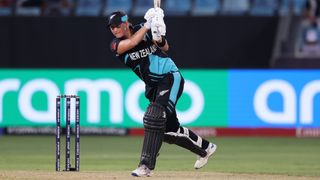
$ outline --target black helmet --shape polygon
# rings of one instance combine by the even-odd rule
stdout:
[[[115,26],[119,26],[121,23],[128,22],[128,17],[124,12],[120,11],[118,11],[111,13],[109,16],[107,22],[108,20],[108,26],[114,25]]]

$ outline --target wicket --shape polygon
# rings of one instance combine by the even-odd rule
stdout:
[[[65,170],[63,171],[79,171],[80,169],[80,115],[80,97],[75,95],[59,95],[61,96],[57,96],[56,101],[56,171],[60,171],[60,151],[61,143],[60,139],[61,125],[61,99],[65,99],[66,101],[66,105],[65,109],[66,115],[66,146],[65,159],[66,157],[65,164]],[[71,114],[71,99],[75,99],[75,167],[73,168],[71,167],[70,156],[70,150],[71,130],[71,126],[70,122]]]

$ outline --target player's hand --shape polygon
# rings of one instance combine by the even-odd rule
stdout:
[[[151,26],[152,38],[152,39],[156,41],[160,41],[162,39],[161,35],[158,31],[158,27],[154,26]]]
[[[146,21],[147,21],[155,17],[163,18],[164,16],[164,11],[160,8],[151,8],[145,13],[144,18]]]
[[[144,24],[144,27],[148,29],[151,29],[152,19],[148,19]]]
[[[155,8],[151,8],[145,13],[144,18],[146,21],[144,25],[147,29],[150,29],[151,27],[152,18],[155,16],[156,12]]]
[[[151,9],[147,9],[149,10],[145,13],[144,17],[145,21],[146,19],[147,21],[155,16],[156,12],[155,8],[149,8]]]
[[[149,10],[145,13],[144,18],[147,20],[156,16],[163,18],[164,16],[164,11],[160,8],[156,7],[158,8],[153,8],[147,9]]]
[[[164,11],[160,8],[151,8],[145,13],[144,18],[146,21],[147,22],[143,25],[148,29],[152,28],[151,27],[152,20],[156,19],[155,18],[163,21],[164,13]]]
[[[165,36],[166,32],[166,26],[162,17],[154,16],[156,17],[152,18],[151,28],[153,32],[155,29],[159,35],[160,33],[160,36]]]
[[[161,8],[157,7],[158,8],[154,8],[155,12],[154,18],[155,16],[160,18],[164,18],[164,12]]]

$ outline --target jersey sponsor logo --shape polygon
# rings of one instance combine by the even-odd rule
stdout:
[[[147,48],[142,49],[131,53],[129,53],[129,55],[131,59],[132,60],[134,61],[140,59],[140,58],[144,58],[151,54],[154,54],[152,53],[156,52],[157,48],[156,45],[153,45]]]

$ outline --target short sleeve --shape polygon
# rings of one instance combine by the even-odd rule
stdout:
[[[117,54],[118,44],[119,46],[120,40],[116,38],[111,42],[110,47],[111,51]]]

